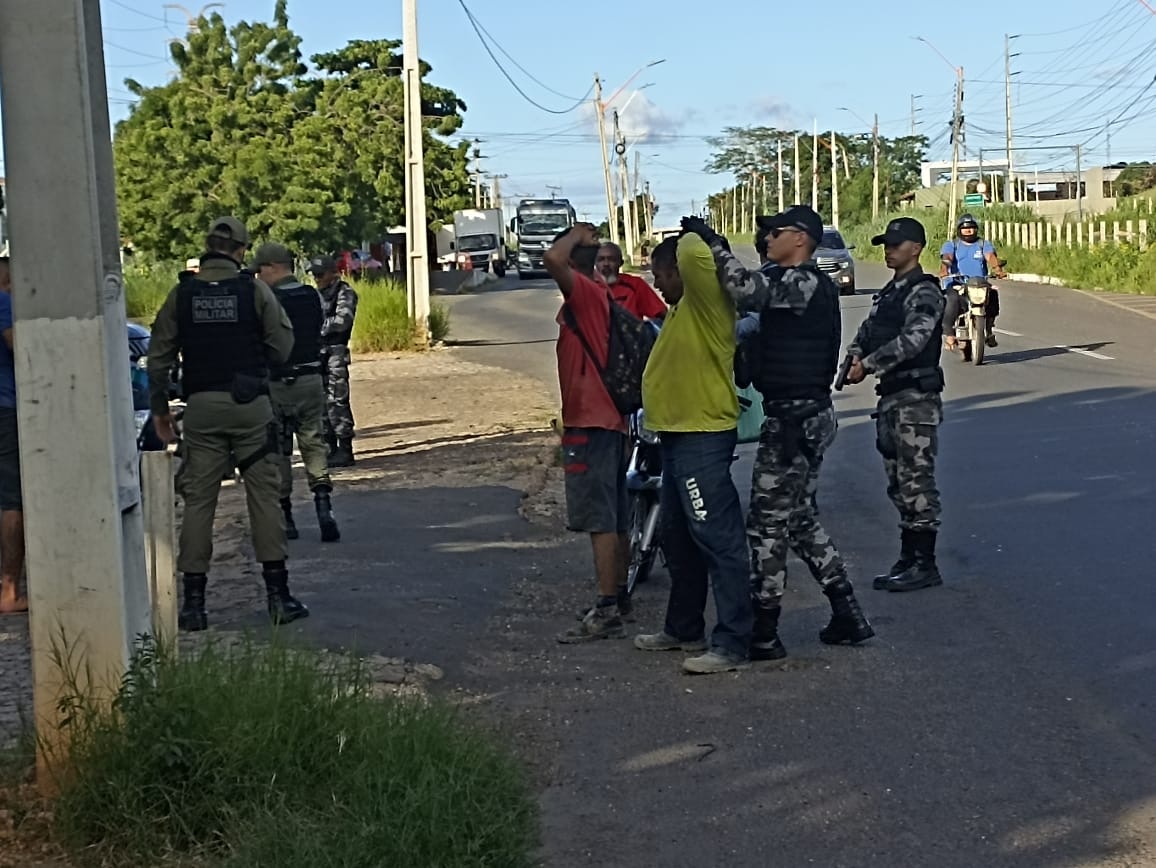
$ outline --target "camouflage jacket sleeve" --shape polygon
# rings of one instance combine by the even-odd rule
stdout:
[[[930,280],[919,283],[909,294],[905,303],[905,322],[899,336],[861,360],[865,370],[878,375],[889,372],[903,362],[916,356],[925,348],[942,321],[945,303],[944,295],[935,282]]]
[[[740,312],[760,311],[767,308],[792,310],[799,315],[806,309],[819,285],[819,279],[816,273],[808,269],[790,268],[775,271],[770,274],[758,269],[753,270],[745,267],[739,259],[716,242],[711,245],[720,281],[725,291],[731,296]]]
[[[351,334],[353,328],[358,300],[357,293],[347,284],[341,281],[334,290],[336,296],[334,300],[326,299],[326,315],[322,328],[322,335],[326,337],[333,336],[347,336]]]

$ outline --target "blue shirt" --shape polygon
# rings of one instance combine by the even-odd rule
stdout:
[[[16,392],[14,356],[6,341],[0,340],[0,408],[16,408]],[[0,291],[0,333],[13,327],[12,305],[11,296],[8,292]]]
[[[986,239],[969,242],[956,239],[945,242],[941,250],[941,257],[953,257],[955,263],[953,271],[965,277],[988,277],[989,270],[986,258],[989,254],[995,254],[995,249],[991,242]]]

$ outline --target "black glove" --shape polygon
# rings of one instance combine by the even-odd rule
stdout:
[[[720,237],[702,218],[696,217],[683,217],[680,222],[681,227],[685,233],[690,233],[699,235],[708,245],[712,243]]]

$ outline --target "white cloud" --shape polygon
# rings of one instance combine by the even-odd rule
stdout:
[[[691,114],[675,115],[661,108],[651,101],[644,90],[640,89],[618,95],[606,107],[607,133],[612,139],[614,111],[619,112],[619,126],[629,145],[635,142],[657,142],[681,131]],[[592,129],[597,132],[595,112],[591,103],[582,110]]]

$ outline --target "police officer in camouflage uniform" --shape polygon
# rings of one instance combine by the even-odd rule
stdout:
[[[205,593],[212,552],[213,521],[222,478],[235,465],[242,474],[255,553],[262,565],[269,615],[276,624],[308,616],[308,609],[290,595],[286,565],[287,541],[278,502],[279,477],[275,424],[268,386],[269,364],[283,364],[289,357],[294,343],[292,325],[269,286],[239,268],[250,240],[245,226],[234,217],[222,217],[211,224],[197,274],[186,273],[166,298],[153,325],[148,363],[151,408],[157,437],[169,444],[177,439],[169,404],[170,371],[180,355],[186,405],[177,489],[184,501],[177,567],[183,574],[184,602],[178,618],[181,630],[196,631],[206,629]]]
[[[353,288],[340,277],[335,258],[321,255],[311,260],[309,270],[315,280],[323,301],[324,317],[321,334],[323,374],[327,400],[326,437],[330,447],[329,467],[348,467],[354,464],[352,441],[354,434],[354,421],[350,403],[349,365],[350,361],[349,343],[355,320],[358,297]]]
[[[884,234],[874,237],[872,244],[884,245],[887,264],[894,272],[893,278],[876,296],[870,313],[847,351],[854,359],[846,382],[859,383],[871,372],[878,378],[877,449],[882,454],[888,479],[888,494],[900,514],[901,554],[889,572],[875,578],[874,588],[892,591],[911,591],[942,584],[935,555],[941,503],[935,479],[935,465],[938,448],[938,427],[942,420],[943,373],[940,363],[945,300],[938,279],[923,272],[918,261],[926,242],[925,228],[915,219],[901,218],[891,221]]]
[[[720,241],[701,219],[685,219],[682,226],[705,236],[711,245],[725,289],[732,295],[740,312],[757,311],[760,321],[749,358],[755,388],[763,395],[765,418],[756,455],[747,531],[751,552],[752,584],[756,620],[751,652],[752,659],[779,659],[787,655],[777,633],[789,549],[803,560],[831,603],[832,618],[819,637],[826,644],[860,643],[875,635],[857,602],[841,555],[817,519],[815,497],[823,455],[834,439],[838,425],[830,396],[841,342],[841,315],[838,290],[828,276],[818,269],[813,256],[824,232],[821,217],[809,207],[796,205],[777,215],[758,218],[768,237],[767,259],[779,267],[751,272]]]
[[[331,498],[332,486],[328,470],[323,421],[326,414],[326,398],[321,374],[320,339],[323,317],[321,300],[317,290],[301,283],[293,273],[294,256],[283,244],[267,243],[258,247],[253,260],[253,269],[273,290],[293,325],[295,339],[292,353],[284,365],[274,366],[271,371],[270,394],[279,426],[281,465],[281,504],[289,540],[300,536],[292,514],[292,477],[291,458],[295,433],[305,469],[309,488],[313,493],[322,542],[332,542],[340,539],[340,532],[332,510]]]

